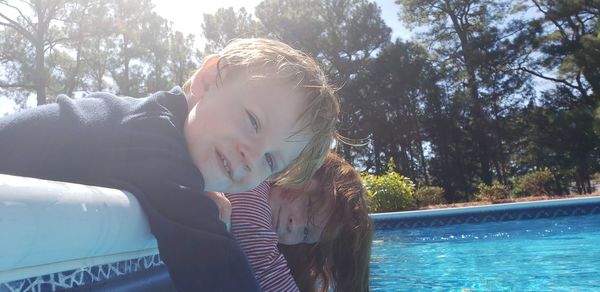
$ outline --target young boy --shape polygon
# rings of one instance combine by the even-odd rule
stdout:
[[[312,59],[280,42],[263,39],[246,39],[232,42],[220,54],[207,57],[203,65],[181,89],[177,87],[168,92],[160,92],[143,99],[120,97],[105,93],[94,93],[83,99],[58,98],[56,104],[42,106],[0,119],[0,173],[34,177],[118,188],[132,192],[139,200],[148,218],[152,232],[157,239],[161,257],[166,264],[177,289],[181,291],[257,291],[258,287],[246,260],[238,245],[219,220],[216,205],[201,193],[205,191],[236,192],[253,188],[268,177],[276,177],[290,185],[300,184],[309,179],[322,162],[333,138],[335,120],[339,110],[339,105],[321,70]]]

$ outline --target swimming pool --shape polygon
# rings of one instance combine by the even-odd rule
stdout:
[[[371,269],[371,285],[372,291],[543,291],[598,291],[600,287],[600,198],[571,200],[558,200],[551,202],[539,202],[435,211],[405,212],[395,215],[375,216],[377,229],[373,245]]]

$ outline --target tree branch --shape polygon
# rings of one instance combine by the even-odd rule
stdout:
[[[26,38],[33,42],[34,40],[34,36],[28,31],[15,21],[11,19],[2,13],[0,13],[0,18],[4,18],[7,22],[0,22],[0,26],[1,25],[13,28],[13,29],[17,30],[18,33],[22,35]]]
[[[52,49],[61,42],[70,40],[70,38],[64,37],[66,38],[61,38],[50,41],[45,42],[46,46],[47,45],[45,49],[44,48],[44,52],[46,52]]]
[[[568,39],[568,35],[564,30],[564,29],[556,20],[547,18],[547,14],[549,13],[549,10],[544,10],[541,5],[542,4],[539,4],[537,0],[532,0],[532,1],[538,9],[539,11],[543,13],[545,18],[550,21],[557,27],[563,38],[564,39]]]
[[[31,1],[22,0],[18,0],[18,1],[23,3],[27,5],[31,8],[33,9],[33,7]]]
[[[582,71],[582,69],[579,69],[577,75],[576,79],[578,86],[579,84],[579,90],[585,99],[589,98],[588,97],[588,93],[587,90],[583,84],[583,83],[581,79]]]
[[[30,27],[33,27],[33,25],[29,19],[29,18],[26,17],[18,7],[8,4],[5,1],[4,5],[12,8],[16,10],[19,14],[27,23]]]
[[[555,78],[546,76],[540,73],[528,69],[524,67],[520,67],[517,69],[528,73],[540,78],[558,83],[565,85],[573,89],[580,91],[579,87],[570,83],[565,80]]]

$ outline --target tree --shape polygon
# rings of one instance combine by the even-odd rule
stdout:
[[[555,83],[560,86],[572,91],[588,106],[600,101],[600,41],[599,28],[600,0],[580,0],[576,1],[558,0],[531,0],[534,7],[541,13],[541,17],[531,22],[531,31],[535,33],[527,35],[532,49],[542,54],[524,55],[528,57],[520,69],[535,76]]]
[[[310,54],[318,59],[325,65],[328,72],[335,82],[345,82],[353,75],[361,71],[368,60],[374,52],[389,44],[391,30],[382,19],[380,8],[374,3],[364,0],[322,0],[296,1],[265,0],[256,7],[256,14],[269,36],[280,39]]]
[[[366,133],[371,134],[372,154],[364,153],[369,158],[365,161],[368,171],[372,162],[376,173],[381,173],[386,161],[392,158],[397,161],[398,171],[414,180],[429,183],[429,178],[424,147],[425,139],[422,124],[425,115],[423,110],[426,95],[433,94],[437,90],[435,83],[428,82],[433,78],[431,68],[424,49],[413,43],[398,42],[383,49],[357,81],[349,85],[360,97],[355,100],[360,102],[359,106],[365,112],[360,116],[361,123],[365,125]]]
[[[176,84],[183,85],[189,76],[191,76],[194,70],[198,68],[198,64],[194,59],[194,55],[199,55],[199,53],[194,53],[194,35],[189,35],[185,36],[180,32],[171,32],[169,43],[170,47],[169,52],[169,60],[168,65],[171,78],[171,84]]]
[[[24,83],[13,83],[9,82],[0,84],[4,88],[9,87],[27,89],[32,89],[36,92],[38,105],[45,104],[47,101],[46,90],[50,73],[46,65],[46,58],[52,48],[65,39],[60,30],[51,29],[51,24],[63,16],[66,0],[44,0],[18,1],[0,0],[0,26],[4,27],[3,32],[8,34],[11,38],[21,38],[29,43],[32,49],[32,64],[29,64],[29,60],[25,60],[17,58],[10,60],[16,67],[20,67],[31,70],[31,79],[25,78],[18,78]],[[27,75],[30,72],[20,72]],[[5,54],[5,58],[11,54]],[[10,35],[12,32],[17,34]]]
[[[85,52],[83,60],[84,67],[83,71],[84,75],[85,85],[81,79],[80,85],[86,90],[97,91],[102,91],[107,89],[109,85],[107,81],[109,77],[110,60],[113,58],[114,46],[112,43],[112,37],[114,32],[108,29],[113,26],[107,24],[105,25],[95,26],[105,28],[97,31],[85,39],[85,44],[83,48]],[[95,22],[99,24],[103,22]]]
[[[168,68],[170,48],[169,44],[171,32],[171,24],[165,19],[154,13],[147,15],[143,23],[143,28],[140,37],[140,44],[144,51],[142,59],[148,66],[148,72],[143,81],[145,85],[144,92],[151,93],[168,88],[171,78]]]
[[[202,28],[204,36],[207,41],[205,48],[205,54],[216,53],[227,45],[232,39],[246,37],[257,37],[263,34],[260,24],[243,8],[236,12],[232,7],[228,8],[219,8],[214,15],[208,14],[204,14]]]
[[[133,96],[142,96],[145,92],[142,85],[147,73],[141,62],[147,52],[147,50],[142,43],[142,35],[145,31],[144,28],[149,27],[148,23],[152,18],[152,12],[153,6],[150,0],[115,0],[113,5],[114,21],[113,27],[115,32],[111,37],[109,44],[113,45],[109,50],[113,51],[110,56],[108,70],[112,76],[118,87],[118,93],[122,95]]]
[[[565,109],[549,102],[538,107],[532,103],[510,118],[520,137],[511,148],[514,149],[512,160],[516,166],[515,175],[522,175],[532,171],[548,169],[554,177],[555,189],[557,193],[569,193],[570,182],[574,180],[576,189],[580,193],[591,193],[590,177],[593,172],[598,170],[598,148],[600,144],[598,137],[590,126],[593,119],[593,114],[588,107],[580,107],[569,109]],[[557,94],[553,91],[549,91],[544,94]]]
[[[598,92],[600,92],[600,48],[599,27],[600,1],[594,0],[569,1],[559,0],[553,1],[531,0],[532,9],[538,12],[539,17],[530,22],[529,29],[520,36],[528,46],[524,51],[533,53],[525,53],[519,69],[536,77],[555,84],[543,92],[540,113],[542,124],[538,126],[543,133],[532,133],[531,137],[525,138],[533,140],[540,136],[551,133],[551,137],[546,137],[545,144],[533,148],[556,158],[549,162],[539,155],[537,166],[544,163],[565,185],[572,178],[579,193],[588,193],[592,191],[590,182],[591,174],[599,169],[598,152],[599,142],[593,126],[594,112],[600,99]]]
[[[91,59],[95,56],[90,48],[94,48],[94,42],[99,38],[106,38],[114,32],[110,29],[112,21],[108,16],[109,6],[106,1],[94,0],[76,0],[65,3],[64,11],[65,9],[64,17],[60,20],[61,30],[64,31],[65,39],[59,46],[55,47],[55,53],[53,60],[49,65],[54,71],[61,70],[60,78],[53,82],[61,85],[49,93],[54,94],[61,93],[71,96],[76,89],[84,89],[88,88],[90,82],[86,79],[89,75],[87,63],[93,62]],[[104,61],[107,57],[103,57]]]
[[[441,72],[445,72],[444,87],[448,95],[462,100],[465,107],[461,109],[466,120],[460,126],[468,133],[471,153],[464,153],[463,157],[475,157],[474,165],[480,180],[489,185],[495,176],[502,180],[506,180],[507,150],[502,147],[508,138],[501,132],[507,105],[515,102],[510,101],[523,95],[529,96],[527,88],[528,80],[526,75],[517,73],[513,70],[518,56],[518,49],[512,41],[511,36],[523,29],[523,25],[518,21],[508,24],[506,19],[511,2],[465,0],[461,1],[435,0],[396,1],[403,6],[402,19],[412,27],[422,26],[426,30],[421,36],[427,40],[437,61]]]

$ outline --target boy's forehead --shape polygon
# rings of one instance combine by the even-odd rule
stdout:
[[[265,122],[280,126],[286,126],[293,129],[288,134],[287,138],[291,141],[306,140],[310,135],[306,130],[309,123],[306,113],[307,103],[306,93],[302,90],[289,84],[283,84],[268,80],[255,84],[249,84],[247,88],[243,89],[244,95],[248,102],[257,106],[261,110],[265,111]]]
[[[241,90],[257,93],[265,95],[280,96],[294,95],[298,96],[303,95],[304,91],[302,87],[298,86],[298,84],[287,80],[283,80],[279,78],[260,78],[256,79],[241,80],[238,84]]]

